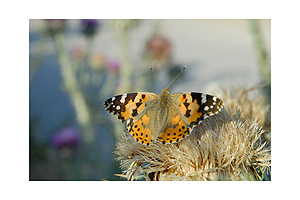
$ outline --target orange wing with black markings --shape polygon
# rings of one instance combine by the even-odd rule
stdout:
[[[223,101],[218,98],[214,96],[202,93],[198,93],[192,92],[190,93],[178,93],[171,95],[172,99],[177,103],[178,107],[178,112],[181,118],[186,125],[190,128],[202,122],[205,118],[220,112],[223,107]]]
[[[128,117],[127,125],[127,129],[131,135],[135,138],[137,142],[139,142],[148,146],[149,145],[153,143],[153,136],[151,132],[150,125],[149,127],[150,117],[149,112],[147,112],[143,113],[139,119],[129,118]]]
[[[168,119],[166,127],[162,133],[161,132],[157,139],[157,140],[163,144],[173,143],[177,143],[190,133],[190,130],[185,124],[175,109],[171,109],[171,115]]]
[[[216,97],[202,93],[178,93],[170,95],[168,87],[166,87],[160,95],[153,93],[146,92],[130,93],[116,96],[109,99],[104,102],[104,106],[108,112],[118,116],[119,119],[123,122],[127,119],[127,130],[136,140],[136,141],[146,145],[150,145],[154,142],[158,141],[164,144],[172,143],[176,143],[191,133],[192,129],[206,118],[219,112],[223,107],[223,102]]]
[[[104,102],[104,106],[107,111],[117,116],[123,123],[126,119],[126,124],[128,132],[139,142],[143,144],[149,145],[153,142],[153,138],[149,127],[149,123],[150,115],[147,111],[149,104],[151,104],[152,100],[157,100],[158,95],[154,93],[144,92],[139,92],[137,93],[129,93],[121,95],[116,96],[109,99]]]
[[[108,99],[104,102],[104,106],[107,111],[117,116],[123,122],[129,118],[130,117],[136,117],[136,116],[144,111],[147,105],[147,102],[158,98],[158,95],[154,93],[146,92],[139,92],[137,93],[129,93],[121,95],[118,95]]]

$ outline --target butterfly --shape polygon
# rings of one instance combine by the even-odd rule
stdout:
[[[122,94],[108,99],[104,102],[104,106],[107,111],[117,116],[122,122],[126,121],[127,131],[135,138],[137,142],[144,144],[148,146],[158,141],[163,144],[176,143],[183,139],[191,133],[194,127],[201,123],[204,119],[221,111],[223,107],[223,101],[214,96],[202,93],[191,92],[170,94],[168,87],[165,87],[160,95],[149,92],[142,92]]]

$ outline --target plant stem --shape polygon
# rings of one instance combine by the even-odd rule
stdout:
[[[120,68],[121,72],[120,81],[120,87],[118,92],[122,93],[125,92],[130,92],[128,91],[132,90],[132,75],[133,71],[132,66],[130,60],[129,49],[129,31],[126,29],[121,31],[120,36],[122,52],[122,67]]]
[[[269,60],[267,51],[265,47],[263,38],[261,30],[259,26],[258,20],[252,19],[253,20],[249,20],[249,23],[252,34],[257,55],[258,62],[260,71],[263,77],[268,84],[270,84],[271,80],[270,66],[270,62]]]
[[[74,107],[76,113],[76,117],[79,124],[82,129],[83,133],[84,141],[87,143],[91,143],[94,139],[94,132],[89,112],[88,106],[86,105],[84,96],[80,90],[76,80],[76,74],[72,65],[69,57],[66,50],[65,43],[65,39],[62,33],[57,33],[54,37],[55,44],[57,49],[59,62],[61,67],[61,73],[63,80],[64,87],[66,91],[69,95],[72,103]]]

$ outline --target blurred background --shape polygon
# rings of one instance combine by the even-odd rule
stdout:
[[[103,106],[103,102],[114,95],[131,92],[144,91],[159,93],[182,69],[186,65],[187,69],[171,86],[171,93],[192,91],[213,94],[220,87],[232,87],[236,85],[246,88],[262,85],[262,91],[269,97],[271,84],[270,65],[271,20],[114,20],[100,20],[96,19],[72,20],[36,20],[29,20],[30,83],[29,100],[30,129],[29,133],[30,141],[30,180],[123,180],[114,174],[121,174],[121,170],[114,154],[116,141],[124,131],[125,127],[116,117],[106,112]],[[153,67],[153,73],[149,70]]]

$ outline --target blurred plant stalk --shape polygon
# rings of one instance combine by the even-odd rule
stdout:
[[[132,62],[131,64],[130,51],[130,44],[129,37],[130,31],[131,31],[138,25],[139,21],[140,20],[132,19],[114,19],[116,20],[111,20],[111,24],[114,28],[117,33],[120,40],[121,50],[121,55],[120,82],[119,86],[117,90],[117,93],[121,93],[133,91],[134,90],[134,86],[132,81],[133,79],[133,71],[134,73]]]
[[[83,135],[85,143],[90,143],[94,140],[95,136],[94,137],[94,132],[90,117],[90,113],[87,105],[86,105],[84,96],[80,90],[76,80],[76,74],[74,69],[71,63],[71,61],[66,50],[65,43],[65,39],[63,33],[54,33],[54,39],[57,50],[59,60],[61,68],[61,72],[63,80],[64,87],[66,91],[69,95],[72,103],[74,107],[76,113],[76,117],[79,124],[83,131]]]
[[[128,92],[132,86],[132,79],[133,69],[130,61],[129,46],[129,41],[128,34],[129,36],[128,30],[123,30],[120,34],[121,45],[122,53],[122,60],[121,75],[123,76],[120,76],[121,79],[120,83],[121,82],[120,92]]]
[[[110,24],[114,29],[115,30],[120,42],[121,54],[120,77],[120,78],[119,82],[115,91],[118,94],[132,92],[135,90],[135,86],[133,83],[133,77],[134,69],[131,60],[130,55],[130,51],[131,47],[130,46],[129,35],[132,30],[138,25],[139,21],[140,20],[132,19],[112,19],[114,20],[110,20]],[[114,126],[114,131],[113,131],[117,139],[120,136],[124,129],[124,125],[119,123],[119,122],[118,118],[113,120]]]
[[[253,38],[254,42],[255,50],[256,50],[259,67],[261,73],[263,78],[266,82],[268,84],[272,83],[271,82],[271,77],[270,60],[268,55],[267,50],[265,47],[263,38],[261,30],[259,26],[259,24],[258,20],[254,19],[251,19],[250,21],[249,19],[249,23]]]

